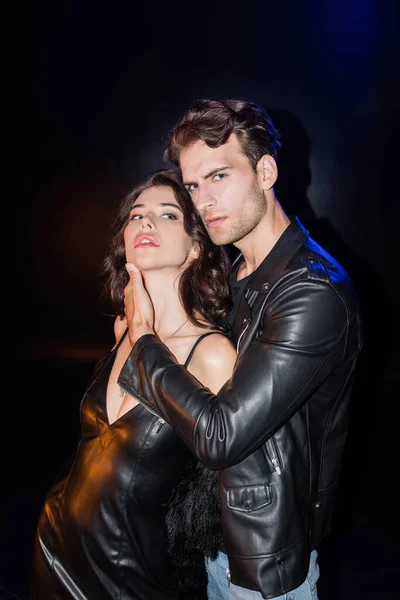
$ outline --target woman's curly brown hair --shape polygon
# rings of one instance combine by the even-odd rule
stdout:
[[[228,276],[230,267],[230,260],[227,252],[223,246],[217,246],[212,243],[187,191],[183,185],[180,173],[172,169],[160,169],[149,176],[147,180],[130,191],[120,204],[113,226],[114,235],[111,240],[108,253],[103,262],[103,275],[105,279],[105,294],[110,296],[116,316],[124,317],[124,289],[128,283],[129,277],[125,267],[126,261],[124,238],[124,231],[129,222],[129,216],[133,205],[140,194],[151,187],[170,187],[184,215],[184,229],[197,245],[199,252],[198,257],[192,261],[181,276],[179,288],[181,302],[191,322],[197,326],[206,327],[208,323],[219,329],[224,329],[224,320],[232,305],[231,301]]]

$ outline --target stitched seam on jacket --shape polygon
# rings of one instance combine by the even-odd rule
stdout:
[[[285,410],[281,412],[275,421],[279,421],[282,415],[289,410],[291,406],[295,403],[297,399],[303,392],[312,380],[320,371],[325,365],[325,364],[329,359],[339,343],[342,337],[344,329],[347,327],[347,322],[344,328],[338,338],[335,344],[329,353],[322,362],[305,383],[300,391],[296,395],[292,400]],[[260,436],[259,440],[263,440],[263,436]],[[275,429],[275,425],[274,427],[271,429]],[[285,420],[283,424],[287,421]]]
[[[354,359],[349,373],[344,383],[340,393],[330,413],[329,417],[323,438],[321,450],[321,458],[323,454],[330,424],[338,404],[342,398],[348,383],[354,372],[356,363],[356,359]],[[319,476],[318,480],[320,480],[322,473],[322,460],[321,460]],[[320,491],[318,487],[317,491]]]
[[[127,504],[126,500],[131,491],[133,480],[136,474],[137,467],[143,453],[143,448],[147,441],[154,426],[154,422],[149,427],[147,433],[143,442],[130,479],[129,485],[125,494],[122,500],[123,504],[123,513],[126,520],[128,520],[127,509]],[[119,545],[117,563],[117,568],[120,568],[120,563],[121,557],[123,534],[121,530]],[[120,600],[122,600],[122,588],[119,591],[119,596]],[[158,418],[154,416],[154,420]]]
[[[230,554],[235,558],[247,560],[252,560],[262,558],[269,558],[278,557],[292,549],[296,547],[300,542],[306,541],[306,537],[302,536],[296,541],[292,544],[282,549],[277,552],[271,553],[256,554],[250,555],[246,555]]]

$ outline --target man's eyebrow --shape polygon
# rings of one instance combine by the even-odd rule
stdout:
[[[178,204],[170,203],[160,203],[159,206],[164,207],[172,207],[177,209],[182,212],[183,212],[181,208]],[[145,207],[145,204],[141,204],[137,203],[138,204],[134,204],[131,209],[132,210],[136,208],[140,208]]]
[[[233,167],[231,167],[227,165],[226,166],[222,166],[214,169],[204,176],[204,179],[207,179],[211,177],[219,172],[223,170],[231,169]]]
[[[231,168],[233,167],[226,165],[225,166],[221,166],[214,169],[205,175],[203,178],[205,180],[209,178],[223,170],[233,169]],[[186,186],[190,185],[195,182],[188,181],[184,181],[184,185]]]

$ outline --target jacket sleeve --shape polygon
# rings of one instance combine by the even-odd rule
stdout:
[[[276,432],[342,362],[345,355],[349,329],[355,316],[350,314],[346,302],[332,283],[307,279],[294,283],[288,288],[275,291],[269,300],[257,335],[238,359],[232,376],[215,396],[203,387],[154,335],[143,335],[135,345],[122,370],[119,379],[120,385],[171,425],[199,460],[210,469],[222,469],[241,461]]]

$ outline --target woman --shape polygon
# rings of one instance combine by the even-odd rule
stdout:
[[[130,261],[139,268],[154,307],[156,333],[181,363],[208,388],[215,393],[230,376],[236,357],[235,349],[223,332],[222,322],[230,306],[227,275],[230,263],[224,251],[212,244],[177,173],[169,170],[155,172],[143,185],[133,190],[121,203],[115,225],[115,234],[105,263],[106,287],[115,308],[116,317],[114,327],[116,342],[112,350],[97,365],[81,404],[81,438],[71,467],[57,478],[47,495],[38,523],[35,545],[31,598],[43,600],[103,600],[159,600],[180,598],[176,574],[172,568],[168,552],[166,514],[175,489],[193,457],[170,427],[118,387],[117,377],[131,350],[124,314],[124,291],[129,279],[125,264]]]

